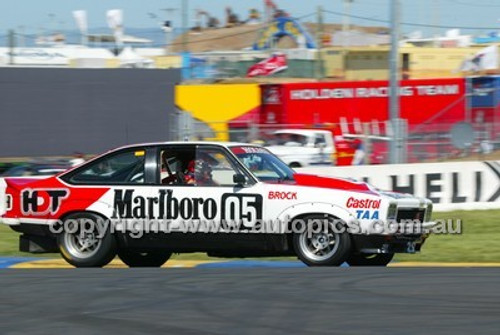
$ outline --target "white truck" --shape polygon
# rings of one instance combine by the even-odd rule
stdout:
[[[274,131],[267,147],[267,149],[276,155],[292,168],[296,168],[313,165],[334,165],[336,152],[332,133],[326,130],[306,129],[284,129],[282,130]]]

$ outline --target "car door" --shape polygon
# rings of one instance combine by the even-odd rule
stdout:
[[[159,156],[161,161],[158,167],[158,185],[151,191],[159,198],[159,208],[156,216],[165,221],[170,231],[193,232],[218,232],[230,230],[237,231],[241,229],[252,229],[263,217],[263,199],[253,178],[224,147],[215,145],[180,145],[176,146],[166,146],[160,149]]]

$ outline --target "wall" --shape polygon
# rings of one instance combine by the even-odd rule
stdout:
[[[0,157],[68,155],[77,151],[89,154],[98,153],[114,147],[136,142],[160,141],[169,139],[169,128],[173,123],[171,117],[174,113],[174,85],[180,81],[180,70],[110,69],[4,68],[0,68]]]
[[[406,48],[401,48],[399,53],[408,53],[410,58],[410,69],[409,74],[411,79],[418,78],[446,78],[461,77],[463,73],[457,72],[465,58],[474,54],[477,50],[473,48],[426,48],[408,47]]]
[[[325,62],[326,74],[327,78],[336,78],[346,80],[389,80],[389,48],[385,46],[378,47],[359,47],[341,48],[337,47],[327,48],[323,51],[323,58]],[[465,48],[441,48],[419,47],[401,47],[399,51],[401,57],[400,66],[402,66],[403,54],[409,54],[409,70],[404,73],[410,79],[443,78],[461,78],[464,74],[457,71],[464,59],[475,54],[479,49],[475,47]]]

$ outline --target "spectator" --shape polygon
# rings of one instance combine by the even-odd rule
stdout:
[[[364,164],[365,154],[365,153],[362,141],[359,139],[355,139],[353,143],[353,145],[355,149],[354,156],[352,161],[352,165],[360,165]]]

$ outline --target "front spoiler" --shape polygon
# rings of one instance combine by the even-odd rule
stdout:
[[[429,234],[416,234],[414,235],[352,235],[352,238],[356,252],[371,254],[404,253],[415,253],[420,251],[422,246],[427,238]]]

